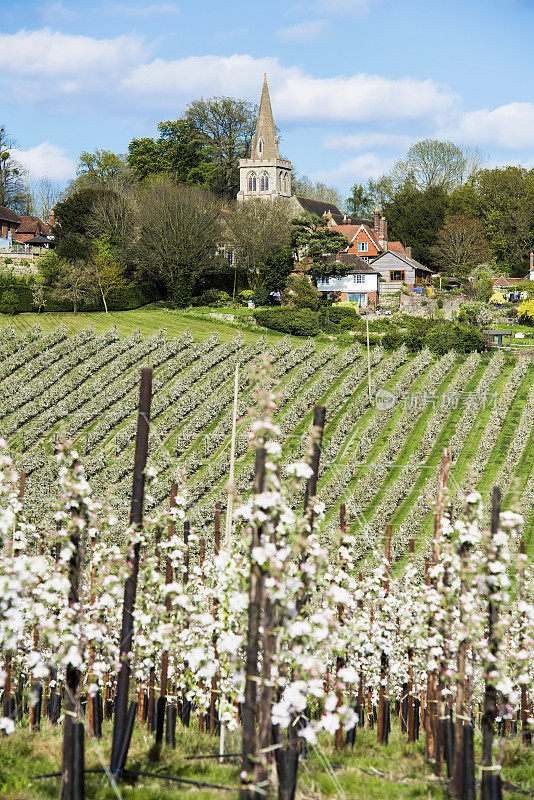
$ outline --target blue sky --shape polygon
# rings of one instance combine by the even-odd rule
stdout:
[[[336,185],[345,195],[352,184],[382,174],[414,142],[427,137],[448,138],[465,145],[477,146],[486,154],[489,165],[515,163],[534,167],[534,65],[532,41],[534,26],[534,0],[282,0],[213,2],[88,0],[0,1],[0,121],[17,141],[19,158],[35,173],[63,182],[73,175],[79,151],[100,148],[124,153],[132,136],[154,135],[158,120],[178,117],[192,98],[224,94],[258,101],[264,71],[268,76],[274,114],[282,136],[282,152],[300,173]]]

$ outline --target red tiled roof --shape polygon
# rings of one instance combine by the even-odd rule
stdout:
[[[501,287],[514,286],[521,282],[521,278],[511,278],[503,274],[493,280],[492,282],[494,286]]]
[[[372,228],[363,223],[358,225],[344,224],[332,226],[331,230],[336,230],[345,235],[351,244],[359,229],[363,228],[366,233],[375,246],[378,251],[382,251],[380,245]]]
[[[21,223],[16,232],[17,234],[28,233],[33,233],[36,235],[48,235],[52,233],[50,226],[45,223],[39,218],[33,215],[20,215]]]
[[[9,208],[4,207],[0,207],[0,219],[11,222],[21,222],[21,217]]]
[[[404,247],[400,241],[388,241],[388,250],[404,255],[408,255]]]

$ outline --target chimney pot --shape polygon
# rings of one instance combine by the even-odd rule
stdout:
[[[49,224],[52,228],[55,224],[55,216],[53,208],[50,212],[49,217]]]
[[[409,246],[408,245],[405,249],[407,254],[407,257],[411,259],[412,257],[412,248]]]

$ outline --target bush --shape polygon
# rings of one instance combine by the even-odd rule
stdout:
[[[289,278],[287,286],[282,295],[282,303],[298,309],[308,308],[314,310],[318,310],[321,299],[321,294],[317,289],[310,281],[306,275],[294,275]]]
[[[487,343],[478,329],[474,327],[465,325],[438,324],[429,329],[424,339],[424,345],[428,347],[437,354],[442,355],[452,349],[462,353],[467,353],[476,350],[480,352],[487,349]]]
[[[443,302],[442,298],[438,298],[437,302],[436,303],[436,307],[440,309],[444,308],[443,307]]]
[[[253,297],[255,305],[260,306],[265,306],[269,304],[270,293],[268,289],[264,287],[257,287],[254,292]]]
[[[397,328],[390,328],[384,335],[382,338],[382,345],[388,349],[398,349],[402,344],[406,342],[407,335],[403,332]]]
[[[371,346],[380,344],[382,338],[378,334],[374,333],[369,333],[369,345]],[[367,343],[367,336],[366,332],[362,332],[357,334],[352,338],[365,346]]]
[[[518,309],[519,317],[519,322],[526,325],[534,325],[534,299],[532,299],[527,301],[520,304]]]
[[[319,315],[315,312],[309,309],[293,309],[281,307],[272,308],[258,309],[254,311],[254,318],[258,324],[271,329],[299,336],[314,336],[318,334],[320,330],[319,321]]]
[[[0,313],[11,315],[13,315],[19,312],[19,298],[13,288],[10,288],[3,292],[0,298]]]
[[[254,296],[254,291],[249,289],[243,290],[238,294],[238,300],[243,304],[247,305],[249,301],[253,300]]]

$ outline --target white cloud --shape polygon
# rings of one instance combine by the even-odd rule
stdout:
[[[191,57],[173,61],[156,60],[135,68],[123,81],[124,88],[135,93],[139,103],[143,94],[146,101],[160,103],[163,97],[170,105],[185,94],[229,94],[256,100],[264,71],[268,77],[274,113],[278,119],[320,121],[354,121],[438,117],[456,105],[457,99],[449,89],[432,81],[403,78],[395,80],[362,73],[348,77],[316,78],[295,67],[283,67],[276,58],[256,59],[249,55],[236,55],[227,57],[211,56]]]
[[[291,26],[282,28],[277,31],[276,35],[279,40],[289,43],[300,43],[312,41],[324,35],[329,25],[328,20],[324,19],[305,21]]]
[[[0,70],[19,76],[31,76],[55,78],[59,81],[73,78],[76,82],[88,79],[95,75],[105,75],[111,78],[117,73],[138,64],[147,54],[147,49],[138,36],[124,35],[107,39],[96,39],[91,37],[60,33],[49,28],[34,31],[22,30],[14,34],[0,34]]]
[[[148,18],[156,15],[159,16],[174,15],[180,12],[179,6],[169,3],[158,3],[147,5],[137,5],[121,3],[110,3],[106,9],[108,12],[136,18]]]
[[[358,150],[364,150],[370,148],[379,148],[406,149],[412,144],[414,140],[413,136],[384,133],[362,133],[360,134],[352,134],[331,136],[325,141],[324,146],[327,149]]]
[[[64,23],[69,22],[76,18],[77,15],[75,11],[64,6],[60,0],[48,0],[39,10],[44,21],[48,23]]]
[[[375,153],[369,152],[343,162],[337,168],[322,170],[317,172],[312,175],[313,179],[326,181],[330,184],[344,184],[357,182],[362,183],[366,182],[369,178],[375,179],[381,176],[391,168],[393,161],[392,159],[381,159]]]
[[[75,163],[66,153],[63,149],[46,141],[27,150],[12,149],[13,157],[27,168],[31,176],[35,178],[47,177],[54,181],[63,182],[73,177],[75,173]]]
[[[492,110],[484,109],[468,112],[462,115],[457,126],[442,133],[456,140],[468,143],[514,149],[529,148],[534,147],[534,103],[524,102],[514,102],[498,107]]]

